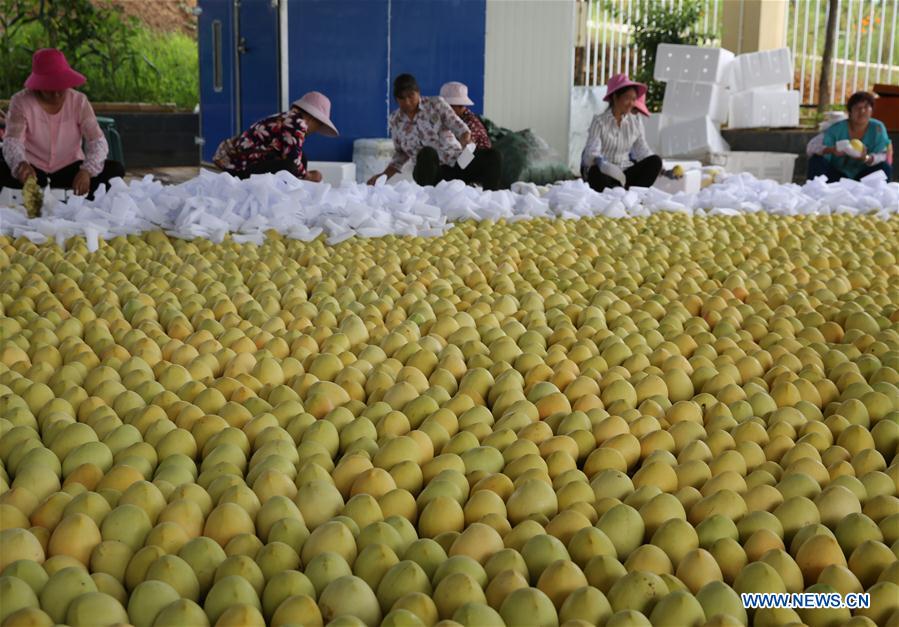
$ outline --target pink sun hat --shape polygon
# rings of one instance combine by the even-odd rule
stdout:
[[[644,93],[638,97],[634,104],[634,110],[645,116],[649,117],[650,113],[646,104],[645,99],[646,94]]]
[[[467,106],[475,104],[468,96],[468,89],[466,85],[460,82],[452,81],[446,83],[441,87],[439,95],[450,105]]]
[[[330,121],[331,101],[323,94],[316,91],[312,91],[307,93],[298,100],[294,101],[290,106],[297,107],[309,114],[325,126],[320,130],[323,135],[331,137],[336,137],[340,134],[331,120]]]
[[[69,65],[64,55],[60,50],[53,48],[46,48],[35,51],[32,61],[32,71],[24,85],[27,89],[42,91],[61,91],[79,86],[85,83],[86,79],[83,75],[73,70]]]
[[[605,101],[610,101],[613,94],[625,88],[632,87],[636,88],[637,94],[637,99],[644,98],[648,87],[644,84],[630,80],[627,74],[621,73],[615,75],[610,78],[607,84],[607,92],[604,98]]]

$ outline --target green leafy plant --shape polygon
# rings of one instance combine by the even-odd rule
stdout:
[[[631,0],[641,6],[638,14],[646,16],[645,23],[641,20],[635,21],[632,25],[631,39],[636,47],[645,54],[645,62],[636,69],[632,78],[647,85],[648,89],[646,99],[649,110],[658,111],[664,96],[665,85],[653,78],[657,48],[660,43],[698,45],[709,44],[713,39],[715,34],[702,32],[700,22],[704,14],[703,5],[697,0],[685,0],[677,5],[665,3],[660,0]],[[608,8],[620,21],[627,22],[627,12],[620,5],[609,3]]]
[[[80,89],[94,101],[146,102],[192,108],[198,101],[198,65],[196,41],[180,33],[156,33],[142,26],[135,18],[125,15],[119,7],[90,0],[0,0],[0,68],[0,97],[7,98],[20,89],[30,70],[31,56],[35,50],[45,47],[56,47],[63,51],[72,66],[87,77],[87,83]]]

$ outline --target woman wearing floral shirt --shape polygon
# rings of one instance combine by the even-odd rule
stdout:
[[[420,185],[436,185],[439,181],[460,179],[469,184],[478,184],[488,191],[498,189],[501,175],[501,162],[498,153],[491,149],[476,149],[473,160],[464,169],[457,164],[464,146],[472,142],[472,134],[469,128],[453,111],[443,98],[437,97],[422,98],[418,84],[414,77],[408,74],[402,74],[394,81],[394,96],[400,108],[390,115],[389,126],[395,149],[394,158],[383,173],[373,176],[368,182],[372,185],[382,174],[388,177],[399,172],[405,163],[412,159],[415,165],[412,178]]]
[[[469,109],[475,103],[469,98],[467,86],[461,82],[451,81],[441,86],[440,96],[448,103],[459,118],[464,122],[471,132],[473,142],[477,148],[492,149],[492,144],[485,127],[479,116]]]
[[[303,146],[307,135],[316,132],[332,137],[339,135],[330,118],[330,99],[318,92],[309,92],[293,103],[287,112],[275,114],[254,123],[243,133],[223,141],[219,146],[213,158],[215,164],[238,178],[247,178],[253,174],[272,173],[285,170],[302,179],[318,182],[322,179],[319,171],[307,171]]]

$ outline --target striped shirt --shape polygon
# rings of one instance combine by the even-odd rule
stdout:
[[[582,172],[597,164],[604,159],[624,170],[634,164],[631,158],[639,161],[653,154],[645,139],[641,116],[629,114],[623,116],[619,127],[610,107],[602,113],[594,116],[589,129],[587,142],[582,154]]]

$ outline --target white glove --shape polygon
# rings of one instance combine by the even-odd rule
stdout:
[[[600,165],[600,171],[604,174],[618,181],[623,187],[626,183],[626,178],[624,172],[617,166],[605,160]]]

